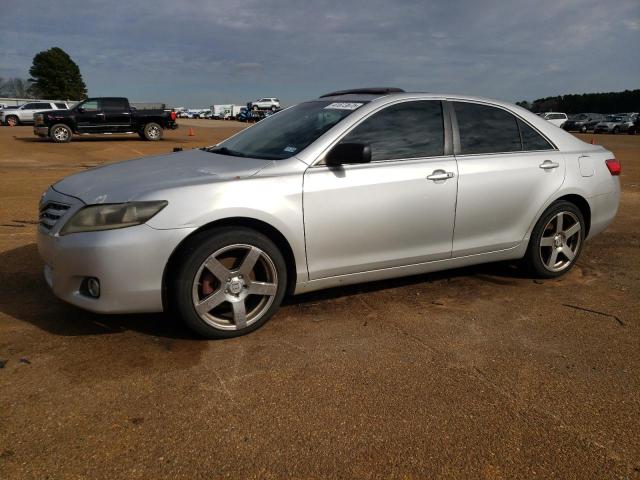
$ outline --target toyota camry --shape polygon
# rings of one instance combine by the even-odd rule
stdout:
[[[334,92],[283,110],[214,146],[121,162],[71,175],[52,185],[41,197],[38,243],[47,282],[58,297],[81,308],[100,313],[175,312],[189,327],[207,338],[223,338],[241,335],[257,329],[274,315],[285,295],[489,262],[520,259],[533,277],[556,277],[569,271],[578,259],[585,242],[605,229],[615,217],[620,197],[620,163],[603,147],[586,143],[528,111],[506,102],[474,97],[405,92],[394,88],[372,88]]]

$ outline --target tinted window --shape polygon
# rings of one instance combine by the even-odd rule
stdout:
[[[543,150],[548,150],[553,149],[553,146],[542,136],[530,126],[518,119],[518,127],[519,127],[522,139],[522,146],[524,151]]]
[[[50,109],[52,108],[50,103],[37,103],[33,104],[35,105],[34,109]]]
[[[63,103],[55,103],[55,106],[59,109],[67,109],[67,106]]]
[[[32,110],[37,108],[36,105],[38,104],[34,103],[28,103],[30,104],[25,104],[23,108],[25,110]]]
[[[360,143],[370,145],[372,152],[372,161],[415,158],[442,155],[444,150],[444,139],[443,118],[441,102],[437,101],[418,101],[414,102],[405,102],[390,106],[372,116],[359,125],[342,139],[341,143]]]
[[[103,99],[102,102],[103,110],[107,111],[111,111],[124,112],[127,108],[126,103],[124,99]]]
[[[466,154],[497,153],[502,152],[521,151],[520,137],[515,117],[509,113],[501,109],[489,106],[471,103],[455,102],[455,111],[457,119],[460,137],[461,153]]]

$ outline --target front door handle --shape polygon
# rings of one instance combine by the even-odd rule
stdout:
[[[428,180],[435,181],[446,180],[453,177],[455,173],[451,172],[446,172],[445,170],[439,169],[437,170],[436,170],[430,175],[426,177]]]
[[[559,167],[559,163],[550,161],[551,160],[546,160],[541,164],[540,163],[539,168],[547,170],[553,169]]]

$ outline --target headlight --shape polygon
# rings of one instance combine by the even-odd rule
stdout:
[[[115,204],[89,205],[76,212],[60,231],[60,235],[65,235],[73,233],[107,230],[123,228],[142,224],[146,222],[163,209],[169,203],[166,201],[146,201],[142,202],[131,202]]]

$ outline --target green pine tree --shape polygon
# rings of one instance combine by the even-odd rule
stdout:
[[[65,51],[58,47],[54,47],[48,50],[37,53],[33,60],[33,64],[29,71],[31,78],[28,80],[33,83],[32,87],[39,97],[43,98],[77,100],[81,100],[87,97],[87,90],[78,66]]]

